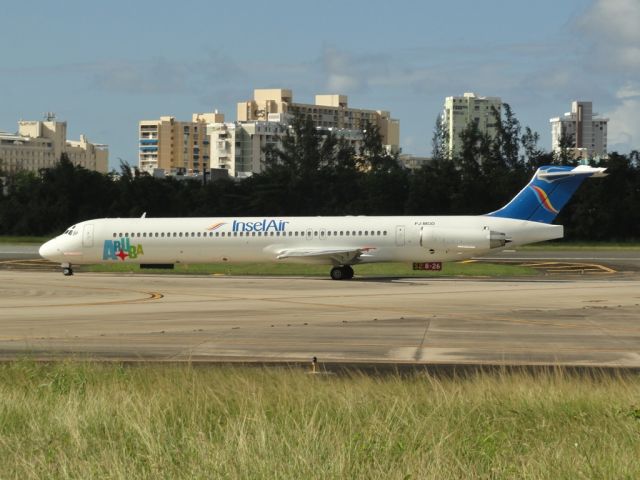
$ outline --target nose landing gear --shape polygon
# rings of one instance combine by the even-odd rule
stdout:
[[[331,269],[330,275],[333,280],[348,280],[353,278],[354,272],[352,267],[348,265],[341,266],[336,266]]]
[[[73,274],[73,270],[70,264],[63,264],[62,267],[62,271],[64,276],[72,276]]]

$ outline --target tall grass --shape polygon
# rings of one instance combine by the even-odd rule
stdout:
[[[558,371],[544,374],[507,373],[477,374],[464,378],[436,378],[420,372],[409,376],[311,375],[299,370],[228,367],[197,368],[167,365],[128,367],[99,364],[67,363],[47,365],[19,362],[0,365],[0,478],[390,478],[638,478],[640,474],[640,379],[635,377],[571,376]]]

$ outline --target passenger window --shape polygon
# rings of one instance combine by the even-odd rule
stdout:
[[[221,232],[221,236],[224,237],[225,237],[225,232]]]
[[[201,232],[197,232],[197,236],[200,237],[201,237]]]
[[[350,232],[348,231],[345,232],[347,237],[348,236],[350,235]]]
[[[157,237],[159,236],[158,232],[155,232],[154,236]]]
[[[387,235],[387,231],[383,231],[383,235],[386,236]]]
[[[117,236],[117,234],[115,233],[113,233],[113,237],[116,238]]]
[[[182,232],[179,232],[179,237],[182,237],[183,236]]]
[[[218,237],[219,236],[219,232],[215,232],[215,236]]]
[[[164,237],[165,236],[164,232],[161,232],[161,237]]]
[[[191,237],[195,237],[195,233],[193,232],[191,232]]]
[[[368,231],[366,231],[364,232],[365,236],[368,236]]]

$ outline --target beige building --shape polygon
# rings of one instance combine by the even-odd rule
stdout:
[[[18,132],[14,134],[0,132],[0,171],[6,174],[14,173],[21,170],[36,171],[40,169],[53,167],[60,160],[62,153],[66,154],[73,164],[82,167],[104,173],[108,173],[108,149],[106,145],[90,143],[85,136],[81,135],[79,141],[70,141],[66,139],[67,131],[67,122],[56,122],[54,114],[48,114],[44,121],[18,121]]]
[[[460,134],[471,122],[476,122],[480,131],[488,134],[493,138],[496,133],[496,117],[494,111],[498,113],[498,119],[501,114],[502,100],[498,97],[482,97],[478,96],[474,93],[464,93],[463,97],[457,96],[446,97],[442,119],[445,132],[445,139],[450,158],[454,157],[460,150],[461,145]]]
[[[347,95],[315,95],[315,104],[294,103],[292,91],[288,89],[255,89],[253,100],[237,103],[237,122],[266,121],[282,121],[285,116],[299,114],[311,119],[317,127],[341,131],[363,130],[367,124],[376,125],[379,129],[383,143],[389,152],[399,152],[399,120],[392,119],[388,111],[349,108]]]
[[[389,112],[348,108],[346,95],[317,95],[315,104],[305,104],[293,103],[291,90],[281,89],[256,89],[253,100],[237,103],[237,122],[224,122],[224,115],[217,112],[206,114],[194,114],[191,122],[180,122],[169,116],[139,122],[139,169],[151,173],[158,169],[168,173],[200,174],[210,169],[225,169],[231,177],[244,177],[263,171],[265,158],[264,149],[267,145],[277,145],[296,114],[304,115],[313,120],[317,129],[335,134],[349,142],[357,149],[361,144],[364,130],[368,124],[378,125],[386,149],[391,152],[399,152],[399,121],[391,118]]]
[[[561,150],[561,139],[564,137],[572,142],[570,152],[571,157],[577,159],[589,159],[607,156],[607,136],[608,118],[600,117],[594,112],[590,101],[572,101],[572,112],[565,113],[563,117],[550,118],[552,130],[552,151],[558,154]]]
[[[210,141],[207,132],[207,124],[224,122],[224,115],[217,112],[211,113],[193,113],[191,121],[177,121],[173,116],[161,116],[159,120],[144,120],[139,123],[139,169],[153,174],[154,169],[162,169],[166,172],[171,173],[198,174],[208,170],[210,162]]]

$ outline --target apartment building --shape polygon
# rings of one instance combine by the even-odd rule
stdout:
[[[290,125],[292,115],[271,114],[271,121],[232,122],[208,124],[207,131],[211,139],[211,169],[226,169],[229,176],[243,178],[264,170],[266,157],[264,150],[269,145],[278,146]],[[332,133],[352,145],[356,152],[362,144],[363,138],[363,131],[356,130],[334,129],[330,127],[315,127],[322,133]]]
[[[450,158],[452,158],[460,152],[461,144],[460,133],[469,126],[472,122],[476,122],[480,131],[487,134],[493,138],[496,133],[496,113],[500,119],[502,103],[500,97],[486,97],[478,96],[474,93],[464,93],[463,96],[454,96],[446,97],[442,118],[448,152]]]
[[[37,171],[43,168],[51,168],[58,162],[64,152],[74,165],[104,173],[108,173],[108,146],[103,144],[95,144],[88,141],[85,135],[81,135],[78,141],[67,140],[67,122],[56,121],[54,114],[47,114],[43,121],[18,121],[18,132],[14,134],[4,132],[0,132],[0,172],[10,174],[20,171]]]
[[[144,120],[139,122],[139,167],[141,171],[152,173],[156,169],[161,169],[168,173],[199,174],[210,168],[210,142],[207,132],[207,124],[224,122],[224,115],[216,111],[212,113],[193,113],[191,121],[178,121],[172,116],[162,116],[157,120]]]
[[[607,136],[608,118],[601,117],[594,113],[591,101],[573,101],[571,112],[567,112],[561,117],[551,118],[552,151],[557,153],[561,151],[562,139],[570,143],[569,152],[571,157],[577,159],[588,159],[606,156],[607,150]]]
[[[312,120],[318,130],[341,137],[357,149],[362,143],[364,130],[369,123],[379,128],[383,143],[389,152],[399,152],[399,121],[391,118],[387,111],[348,108],[346,95],[316,95],[315,104],[294,103],[291,89],[255,89],[253,100],[237,103],[237,122],[225,122],[224,115],[217,112],[204,114],[194,114],[191,122],[181,122],[170,116],[161,117],[157,120],[147,120],[139,122],[139,169],[151,173],[157,169],[167,173],[199,174],[211,169],[218,170],[225,169],[231,177],[244,177],[263,171],[265,158],[264,148],[269,145],[278,145],[296,115],[303,115]]]
[[[223,122],[209,124],[207,130],[211,140],[211,169],[226,169],[229,176],[241,178],[249,176],[253,173],[258,173],[263,170],[265,157],[264,150],[266,146],[279,144],[281,136],[286,132],[287,124],[280,122],[252,121],[254,122]]]
[[[329,95],[315,95],[315,104],[297,103],[293,102],[293,95],[290,89],[255,89],[253,99],[237,103],[237,122],[270,121],[281,121],[287,115],[303,115],[312,120],[317,127],[339,132],[361,131],[369,124],[377,126],[382,137],[382,142],[389,152],[399,152],[399,120],[393,119],[388,111],[350,108],[348,104],[348,97],[344,95],[333,94]],[[343,135],[350,136],[349,132]]]

